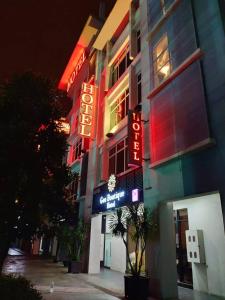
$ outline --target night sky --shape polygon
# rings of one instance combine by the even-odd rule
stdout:
[[[98,16],[99,6],[100,0],[7,0],[1,1],[0,8],[0,82],[13,74],[22,72],[28,70],[43,74],[58,83],[83,28],[89,15],[93,15]],[[101,0],[106,3],[108,8],[112,7],[116,0]]]

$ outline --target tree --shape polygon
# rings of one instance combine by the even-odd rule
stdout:
[[[140,277],[144,254],[146,247],[147,240],[154,238],[158,231],[158,223],[156,211],[157,210],[153,211],[148,208],[144,208],[143,203],[138,203],[129,206],[117,209],[115,214],[111,215],[109,222],[109,228],[113,235],[121,237],[125,246],[126,250],[127,257],[129,269],[133,277]],[[133,240],[135,252],[135,258],[132,263],[129,253],[128,240],[128,235],[132,242]]]
[[[48,219],[57,221],[62,218],[68,206],[64,200],[64,188],[70,179],[69,169],[62,163],[62,159],[67,149],[66,136],[62,129],[60,119],[67,113],[69,108],[68,103],[70,102],[63,92],[57,91],[49,80],[39,75],[35,75],[29,71],[21,75],[15,76],[9,81],[4,83],[0,86],[0,273],[2,268],[4,260],[7,255],[10,243],[17,237],[21,237],[29,239],[37,230],[41,225],[45,215]]]

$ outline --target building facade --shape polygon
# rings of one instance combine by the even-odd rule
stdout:
[[[224,117],[225,107],[225,28],[224,1],[216,0],[118,0],[102,26],[91,18],[86,24],[58,87],[67,90],[73,101],[73,107],[68,117],[71,127],[69,142],[68,163],[77,175],[72,197],[79,205],[79,215],[91,224],[90,233],[90,241],[86,255],[86,270],[90,273],[99,273],[101,265],[124,273],[126,269],[126,251],[121,239],[112,236],[107,225],[115,208],[132,204],[137,201],[143,202],[144,206],[159,209],[160,234],[157,241],[149,244],[146,253],[145,269],[149,272],[152,295],[164,298],[177,297],[177,284],[216,295],[225,296],[224,280],[225,276],[224,193],[224,178],[223,171],[225,163]],[[134,252],[130,241],[129,253],[131,260]]]

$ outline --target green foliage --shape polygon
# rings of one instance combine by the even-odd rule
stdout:
[[[66,101],[66,95],[56,90],[51,82],[44,77],[28,72],[15,77],[0,86],[0,204],[0,240],[7,240],[6,246],[16,237],[28,239],[32,236],[41,225],[43,220],[43,215],[47,216],[49,220],[58,220],[63,217],[67,205],[64,200],[64,188],[70,180],[70,174],[68,168],[62,164],[62,159],[67,149],[66,137],[61,128],[60,118],[64,116],[68,112],[64,110]],[[0,243],[0,270],[3,249]]]
[[[42,300],[43,298],[39,292],[35,289],[34,290],[33,286],[30,281],[25,278],[21,276],[16,277],[11,275],[4,275],[0,276],[0,296],[1,300],[26,300],[24,299],[31,300]]]
[[[158,224],[156,211],[152,211],[148,208],[144,208],[144,205],[140,203],[130,206],[117,209],[115,214],[112,215],[109,221],[109,228],[114,236],[120,236],[123,240],[126,250],[129,268],[133,276],[137,277],[140,276],[141,270],[143,263],[143,258],[144,252],[146,248],[146,244],[147,240],[152,239],[157,235],[158,229]],[[129,255],[128,242],[128,235],[135,245],[135,261],[136,262],[132,263]]]
[[[58,238],[60,241],[62,246],[66,249],[68,257],[73,261],[80,261],[83,249],[87,231],[87,226],[83,221],[79,220],[75,226],[72,226],[68,224],[64,224],[60,226],[58,233]]]

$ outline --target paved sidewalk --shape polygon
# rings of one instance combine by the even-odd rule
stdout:
[[[124,282],[122,273],[106,269],[103,269],[100,274],[93,275],[87,274],[67,274],[67,268],[63,267],[61,263],[53,263],[52,259],[48,259],[20,256],[9,256],[4,267],[4,273],[15,273],[20,274],[31,280],[36,287],[42,292],[45,300],[116,300],[123,298],[124,290]],[[200,292],[194,291],[189,289],[178,287],[179,299],[182,300],[225,300],[225,298],[215,296]],[[52,281],[54,281],[54,292],[50,294],[50,286]]]
[[[101,288],[97,288],[94,284],[90,283],[81,276],[82,274],[67,274],[67,268],[65,268],[59,263],[53,263],[53,261],[48,259],[43,259],[31,257],[19,256],[8,256],[7,260],[4,267],[4,273],[13,273],[20,274],[31,280],[38,290],[40,290],[43,295],[44,299],[49,300],[49,299],[56,300],[114,300],[119,299],[106,290]],[[50,286],[53,281],[54,283],[54,292],[50,294]]]

